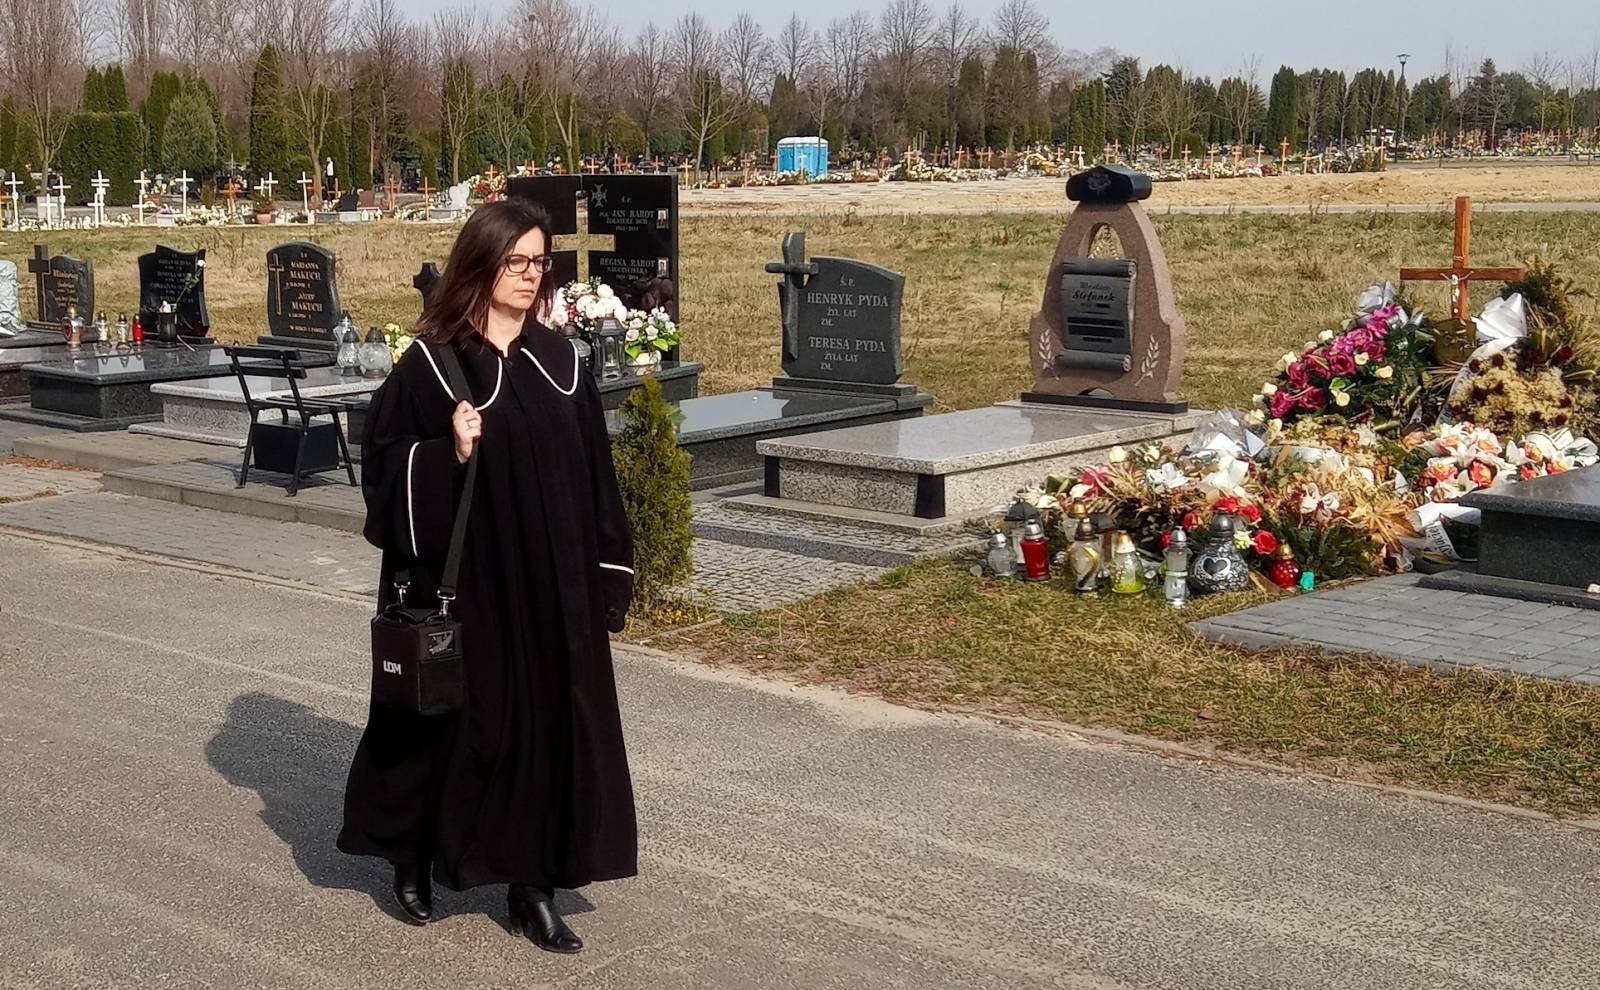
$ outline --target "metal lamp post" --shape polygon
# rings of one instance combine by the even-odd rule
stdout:
[[[1406,65],[1410,57],[1410,53],[1401,53],[1396,56],[1400,65],[1399,89],[1400,105],[1399,112],[1398,131],[1396,145],[1404,141],[1404,135],[1408,93],[1405,86],[1405,73]]]

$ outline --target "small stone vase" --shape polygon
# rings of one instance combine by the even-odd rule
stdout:
[[[1189,566],[1189,585],[1196,594],[1241,591],[1249,587],[1249,566],[1234,543],[1235,526],[1231,515],[1219,511],[1212,518],[1209,541],[1194,557]]]
[[[648,375],[658,370],[662,362],[661,352],[651,349],[642,352],[636,357],[630,359],[630,367],[635,375]]]

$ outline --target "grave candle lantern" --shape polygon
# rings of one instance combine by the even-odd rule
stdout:
[[[1267,570],[1267,576],[1273,583],[1282,589],[1292,591],[1298,587],[1302,572],[1301,566],[1295,561],[1292,548],[1286,543],[1281,543],[1273,555],[1271,563]]]
[[[1141,594],[1146,588],[1142,562],[1131,536],[1125,531],[1119,531],[1115,539],[1113,558],[1111,568],[1111,590],[1119,594]]]
[[[367,378],[383,378],[392,370],[393,364],[392,355],[382,332],[378,327],[374,326],[370,330],[366,340],[359,348],[359,362],[362,375]]]
[[[1037,518],[1027,521],[1021,542],[1027,579],[1031,581],[1046,581],[1049,577],[1049,564],[1047,556],[1047,542],[1041,522]]]
[[[1168,605],[1173,608],[1183,608],[1187,605],[1188,591],[1188,573],[1190,557],[1190,550],[1186,533],[1180,525],[1173,530],[1165,554],[1166,572],[1164,586],[1164,597]]]
[[[622,376],[623,370],[623,359],[625,330],[621,323],[612,318],[605,318],[596,332],[599,357],[596,365],[600,379],[611,380]]]
[[[1008,579],[1014,577],[1016,564],[1009,542],[1003,532],[991,531],[988,542],[987,561],[994,576],[1000,579]]]
[[[359,339],[353,327],[347,326],[340,339],[340,343],[336,356],[336,364],[342,377],[353,377],[360,374]]]
[[[177,327],[177,311],[170,301],[163,300],[158,311],[157,346],[163,348],[174,348],[179,345]]]

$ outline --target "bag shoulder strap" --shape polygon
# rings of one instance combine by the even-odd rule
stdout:
[[[466,529],[474,492],[479,457],[476,445],[466,464],[466,475],[457,509],[445,564],[438,587],[437,596],[441,604],[441,611],[447,615],[451,604],[455,598]],[[472,401],[472,396],[453,344],[446,343],[438,349],[452,391],[459,401]]]

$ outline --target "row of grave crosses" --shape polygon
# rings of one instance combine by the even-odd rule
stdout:
[[[55,184],[38,201],[42,226],[48,227],[65,220],[66,193],[73,188],[58,175]],[[0,192],[0,224],[20,229],[23,181],[10,171],[7,180],[0,184],[10,193]],[[89,183],[95,194],[89,204],[91,226],[100,227],[106,223],[106,195],[112,183],[100,169]],[[140,226],[146,225],[146,213],[162,206],[151,194],[153,183],[147,170],[142,170],[136,182],[139,192],[135,205]],[[185,170],[168,180],[169,186],[177,188],[180,199],[176,215],[188,216],[188,188],[195,181]],[[269,201],[274,200],[276,188],[280,183],[270,171],[254,187],[257,194]],[[223,191],[230,216],[235,212],[237,197],[244,187],[231,175]],[[298,183],[302,189],[303,208],[310,223],[314,215],[310,207],[310,191],[316,180],[303,171]],[[398,183],[390,178],[388,191],[391,201],[398,191]],[[10,216],[6,215],[6,205],[10,205]],[[424,187],[424,196],[430,192]]]

